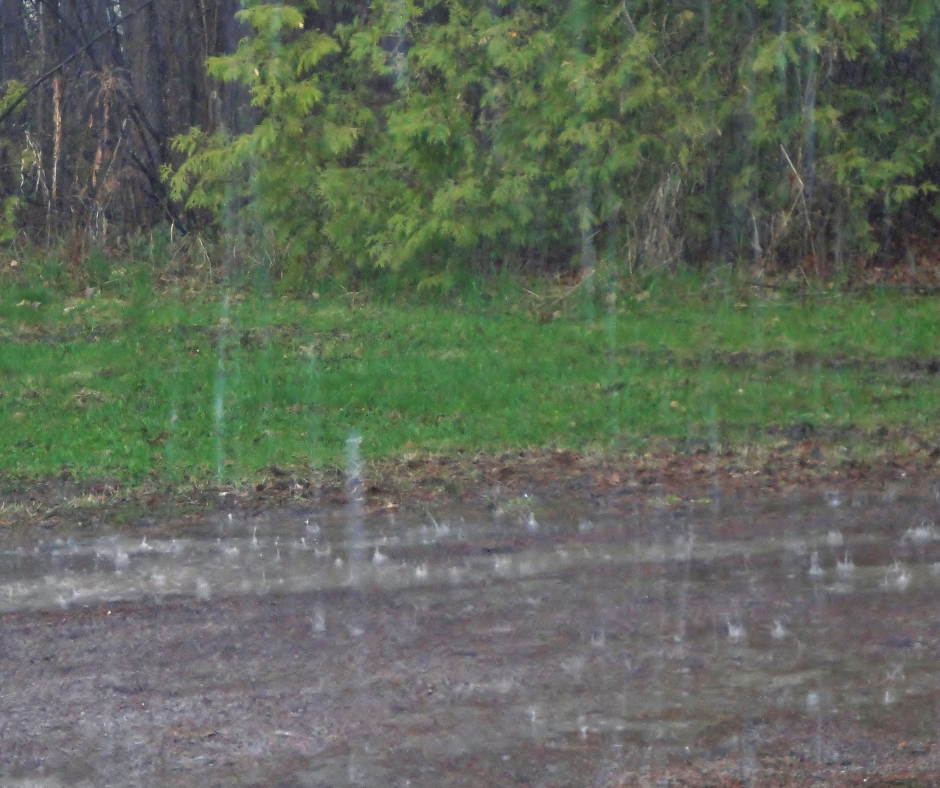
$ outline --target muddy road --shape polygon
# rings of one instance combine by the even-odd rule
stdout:
[[[934,497],[816,494],[744,505],[641,506],[615,517],[524,500],[488,516],[365,517],[353,509],[206,516],[203,521],[88,539],[6,535],[0,552],[0,786],[348,786],[935,785],[940,771],[940,507]]]

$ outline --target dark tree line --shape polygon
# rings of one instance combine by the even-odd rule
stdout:
[[[248,238],[265,237],[289,287],[306,287],[312,278],[391,268],[434,286],[469,268],[514,265],[541,271],[605,263],[630,270],[668,268],[682,261],[747,262],[756,270],[843,270],[873,255],[916,257],[906,238],[940,236],[940,8],[935,0],[728,0],[562,0],[285,0],[273,3],[231,0],[1,0],[0,75],[5,93],[0,100],[0,238],[24,231],[37,240],[68,238],[79,260],[88,246],[164,222],[182,229],[203,219]]]
[[[250,122],[245,91],[234,84],[221,83],[206,75],[206,59],[233,51],[247,31],[236,21],[237,0],[0,0],[0,76],[8,106],[27,88],[34,87],[0,126],[0,195],[6,199],[6,234],[25,231],[36,240],[67,237],[73,255],[80,258],[89,243],[106,243],[115,232],[125,233],[168,221],[184,228],[186,220],[168,197],[163,169],[173,161],[168,140],[194,126],[211,129],[245,130]]]

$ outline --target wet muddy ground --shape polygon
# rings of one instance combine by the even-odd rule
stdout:
[[[934,496],[827,491],[782,500],[642,507],[615,514],[524,499],[484,516],[365,516],[356,505],[321,511],[214,515],[150,529],[85,538],[8,533],[0,551],[0,778],[2,786],[308,786],[935,785],[940,771],[940,506]]]

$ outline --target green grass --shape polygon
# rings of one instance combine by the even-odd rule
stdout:
[[[789,426],[806,422],[837,443],[904,429],[922,441],[936,443],[940,412],[936,370],[922,365],[937,357],[938,309],[936,300],[895,294],[737,300],[730,292],[661,283],[638,296],[621,296],[616,306],[569,297],[556,308],[548,294],[465,306],[458,301],[409,300],[357,305],[338,295],[319,302],[249,296],[228,301],[182,300],[169,294],[153,297],[65,299],[44,289],[10,290],[0,303],[0,475],[19,482],[68,471],[77,479],[243,482],[265,474],[272,464],[296,470],[344,464],[347,437],[358,433],[364,458],[395,458],[409,454],[494,452],[525,447],[554,447],[603,452],[640,451],[647,441],[692,439],[724,444],[778,441]],[[546,309],[562,314],[544,323]]]

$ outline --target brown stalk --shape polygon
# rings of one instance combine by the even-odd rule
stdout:
[[[51,191],[47,208],[47,236],[51,238],[51,221],[53,205],[57,198],[57,187],[59,163],[61,154],[62,132],[62,113],[61,109],[62,99],[62,87],[60,75],[55,75],[52,80],[53,88],[53,107],[54,141],[53,164]]]

